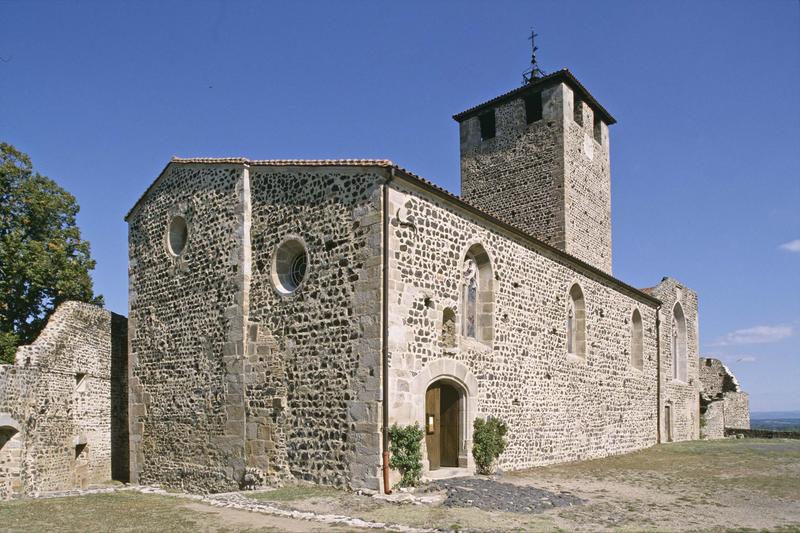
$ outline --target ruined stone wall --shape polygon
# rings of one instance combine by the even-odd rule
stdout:
[[[733,373],[718,359],[710,358],[700,358],[699,375],[702,385],[702,395],[710,400],[722,398],[723,394],[727,392],[740,392],[740,387]]]
[[[508,423],[508,447],[500,459],[500,467],[516,469],[564,461],[592,458],[644,448],[656,442],[657,415],[655,305],[643,297],[634,297],[587,270],[580,270],[555,253],[517,239],[482,220],[401,180],[393,181],[389,211],[392,216],[390,238],[390,422],[423,424],[426,387],[435,380],[445,378],[467,393],[462,422],[466,429],[459,444],[465,467],[471,463],[471,427],[475,416],[497,415]],[[486,343],[463,337],[461,295],[466,250],[480,242],[490,258],[493,275],[494,303],[489,307],[494,319],[492,340]],[[567,297],[571,286],[577,282],[584,293],[586,314],[586,358],[566,354]],[[631,315],[637,307],[643,318],[643,370],[631,366]],[[456,343],[450,342],[453,328],[442,323],[446,308],[455,311]]]
[[[726,428],[741,429],[750,429],[749,396],[746,392],[728,392],[724,394],[724,424]]]
[[[699,340],[698,301],[696,293],[672,278],[665,278],[652,290],[652,294],[663,303],[660,311],[661,387],[661,403],[660,433],[662,441],[667,441],[670,434],[673,441],[694,440],[698,439],[700,434],[699,419],[699,398],[701,387],[699,376]],[[676,303],[680,303],[685,316],[686,332],[686,381],[674,379],[671,339],[675,320],[673,313]],[[665,426],[664,406],[670,405],[672,425],[670,432]]]
[[[130,393],[131,482],[154,483],[196,491],[222,491],[238,489],[244,473],[244,435],[245,431],[243,377],[244,324],[243,319],[244,270],[243,245],[244,194],[248,175],[242,164],[170,164],[129,216],[129,275]],[[179,256],[171,252],[168,243],[170,221],[177,216],[183,217],[187,226],[186,244]]]
[[[701,407],[700,437],[704,439],[720,439],[725,437],[725,427],[724,406],[723,402],[716,401],[706,405],[704,412]]]
[[[253,167],[251,171],[252,209],[252,281],[249,293],[249,324],[253,343],[248,345],[247,400],[249,463],[263,469],[288,470],[294,477],[327,485],[376,488],[380,461],[381,277],[381,177],[376,169],[360,167]],[[289,238],[303,242],[308,255],[306,276],[300,287],[290,294],[279,293],[273,280],[275,249]]]
[[[750,425],[749,410],[749,396],[741,388],[736,378],[729,368],[718,359],[710,358],[700,358],[700,379],[702,386],[700,401],[701,416],[705,425],[702,432],[706,438],[723,438],[725,435],[724,428],[749,429]],[[708,428],[713,425],[713,429]]]
[[[543,119],[527,125],[524,101],[519,98],[495,107],[496,137],[482,141],[478,115],[460,122],[461,167],[461,197],[488,213],[502,219],[560,249],[565,247],[564,208],[564,147],[563,90],[561,85],[542,90]]]
[[[50,317],[45,328],[33,344],[18,348],[14,365],[0,365],[0,449],[0,499],[24,494],[32,495],[47,491],[84,487],[90,483],[106,481],[112,478],[112,455],[126,454],[127,442],[112,438],[112,415],[124,424],[127,413],[127,406],[112,406],[112,367],[125,365],[126,356],[125,319],[101,308],[77,302],[64,302]]]

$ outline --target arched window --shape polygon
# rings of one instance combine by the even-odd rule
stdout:
[[[641,314],[638,309],[634,309],[631,320],[631,366],[640,370],[643,369],[643,330]]]
[[[671,336],[672,370],[673,379],[685,382],[687,378],[687,336],[685,316],[680,303],[676,303],[673,312],[673,319]]]
[[[583,293],[579,285],[576,283],[571,287],[567,304],[567,317],[566,322],[567,344],[567,353],[582,357],[585,357],[586,353],[585,303]]]
[[[463,311],[462,330],[463,337],[470,338],[489,344],[493,339],[493,304],[494,300],[493,287],[493,275],[489,257],[484,248],[479,244],[474,244],[468,251],[465,257],[463,267],[463,284],[462,307]]]

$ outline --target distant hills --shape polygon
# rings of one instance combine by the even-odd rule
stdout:
[[[767,411],[763,412],[751,412],[751,427],[754,429],[769,429],[779,431],[800,431],[800,411]]]
[[[764,411],[760,412],[751,412],[750,415],[751,419],[757,419],[761,420],[766,419],[797,418],[800,419],[800,411]]]

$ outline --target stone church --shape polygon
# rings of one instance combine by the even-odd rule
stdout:
[[[473,419],[496,415],[508,423],[508,448],[499,461],[504,470],[631,452],[664,441],[695,439],[699,436],[698,326],[696,292],[668,277],[652,288],[637,289],[612,276],[609,128],[616,120],[567,69],[544,76],[454,116],[461,132],[461,196],[456,196],[388,160],[252,160],[240,158],[173,158],[129,213],[130,458],[132,480],[209,491],[236,490],[246,472],[260,478],[289,477],[354,488],[380,489],[389,424],[418,424],[425,429],[424,468],[426,475],[470,473]]]
[[[77,302],[60,306],[35,344],[18,348],[14,365],[0,365],[0,499],[73,487],[109,478],[202,492],[238,490],[243,485],[292,478],[357,489],[386,490],[399,476],[388,470],[388,426],[417,424],[424,429],[423,466],[427,478],[473,473],[472,430],[476,417],[498,416],[508,424],[508,446],[498,465],[508,470],[629,452],[665,442],[700,438],[701,407],[712,422],[704,435],[722,437],[727,426],[748,427],[747,399],[724,364],[698,359],[698,304],[696,292],[668,276],[650,288],[635,288],[613,276],[609,128],[616,120],[567,69],[543,76],[454,116],[460,128],[461,192],[459,197],[387,160],[252,160],[240,158],[173,158],[129,212],[129,318]]]

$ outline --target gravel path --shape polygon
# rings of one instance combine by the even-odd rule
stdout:
[[[486,510],[491,510],[521,513],[536,513],[559,507],[574,506],[585,502],[568,492],[562,492],[556,493],[529,486],[523,486],[505,483],[489,478],[469,478],[465,477],[431,482],[423,488],[424,492],[446,491],[447,497],[443,505],[450,507],[474,507]]]

